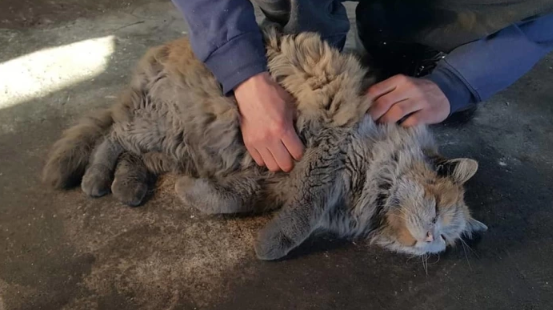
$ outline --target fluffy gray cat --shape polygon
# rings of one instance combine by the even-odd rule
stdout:
[[[54,145],[43,174],[45,181],[57,188],[65,188],[79,183],[86,194],[95,198],[111,192],[120,200],[131,205],[140,204],[147,190],[148,175],[172,171],[181,175],[176,184],[177,195],[185,202],[208,214],[249,212],[281,208],[273,219],[260,232],[254,248],[259,259],[269,260],[283,257],[317,230],[332,231],[343,237],[367,239],[393,251],[418,255],[440,252],[463,236],[486,229],[485,225],[472,218],[463,198],[463,184],[477,172],[477,162],[470,159],[446,159],[438,155],[433,139],[425,127],[407,129],[394,125],[377,125],[366,115],[371,103],[364,95],[366,71],[353,56],[342,54],[328,46],[317,34],[282,35],[274,28],[265,28],[264,35],[271,74],[297,101],[296,129],[306,146],[305,154],[290,173],[272,173],[256,165],[246,150],[241,139],[238,109],[234,98],[223,96],[220,86],[206,67],[194,56],[187,39],[183,38],[149,50],[138,66],[130,86],[115,105],[95,113],[64,132],[63,137]]]

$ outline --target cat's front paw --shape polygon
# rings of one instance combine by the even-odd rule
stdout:
[[[258,258],[262,260],[275,260],[285,256],[295,247],[295,243],[281,231],[280,227],[272,221],[259,232],[255,245],[255,251]]]
[[[105,195],[109,193],[112,181],[111,170],[104,166],[98,165],[92,165],[87,169],[85,174],[83,177],[81,185],[82,190],[90,197],[100,197]]]

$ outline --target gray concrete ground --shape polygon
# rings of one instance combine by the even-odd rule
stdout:
[[[165,177],[147,204],[137,208],[123,206],[110,197],[93,200],[85,197],[78,189],[62,192],[53,191],[40,184],[39,176],[47,149],[59,136],[61,131],[85,111],[112,103],[117,93],[128,81],[133,65],[148,47],[182,35],[186,29],[178,13],[168,1],[87,1],[3,0],[0,4],[0,186],[0,310],[17,309],[553,309],[553,104],[553,56],[547,57],[527,76],[485,104],[470,123],[458,127],[436,126],[435,131],[447,155],[472,157],[480,161],[480,171],[468,184],[467,199],[477,218],[488,224],[490,229],[479,242],[469,244],[470,248],[460,246],[430,260],[427,273],[419,259],[411,259],[359,243],[345,242],[328,237],[311,240],[288,259],[278,262],[262,262],[255,259],[252,244],[255,231],[267,221],[267,217],[241,218],[204,216],[179,202],[172,193],[173,178]]]

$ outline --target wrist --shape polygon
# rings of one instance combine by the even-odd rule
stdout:
[[[425,77],[427,79],[431,81],[438,86],[447,99],[450,107],[450,115],[457,111],[461,110],[477,101],[474,96],[473,93],[460,77],[456,75],[453,71],[449,70],[446,66],[442,65],[437,67],[431,74]]]
[[[251,89],[261,84],[268,84],[270,79],[270,74],[266,71],[259,73],[252,76],[248,78],[241,83],[236,86],[234,90],[235,94],[240,93],[244,90]]]

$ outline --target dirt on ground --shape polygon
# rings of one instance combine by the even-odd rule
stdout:
[[[154,1],[144,0],[125,0],[121,1],[105,0],[86,1],[76,0],[58,0],[54,1],[44,0],[2,0],[0,12],[0,27],[16,29],[22,29],[30,27],[49,27],[80,18],[91,18],[115,10],[127,8]]]

